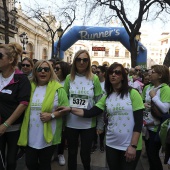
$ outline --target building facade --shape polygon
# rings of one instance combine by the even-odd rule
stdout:
[[[125,68],[126,67],[131,67],[131,63],[130,54],[128,50],[120,43],[118,42],[96,41],[87,41],[79,40],[81,41],[77,41],[71,48],[73,49],[73,54],[75,54],[78,50],[82,49],[86,49],[89,53],[91,57],[92,63],[93,64],[98,66],[99,65],[104,65],[104,64],[108,66],[114,62],[118,62],[123,64]]]
[[[6,1],[9,13],[9,38],[10,42],[17,42],[23,46],[20,40],[20,36],[22,33],[26,33],[28,38],[28,42],[25,47],[26,54],[22,55],[27,56],[33,59],[51,59],[52,43],[50,33],[42,28],[43,24],[34,20],[29,18],[23,11],[20,2],[17,10],[15,7],[15,0],[8,0]],[[124,67],[131,68],[131,62],[130,53],[121,43],[112,41],[87,41],[79,40],[65,52],[64,61],[72,63],[73,58],[75,53],[80,49],[84,49],[88,50],[91,57],[92,63],[98,66],[104,64],[108,66],[114,62],[118,62],[124,65]],[[159,34],[159,33],[155,36],[150,36],[150,33],[146,30],[142,29],[141,32],[141,42],[147,49],[147,67],[149,68],[155,64],[162,64],[170,46],[170,33],[165,33]],[[0,43],[4,43],[4,28],[5,30],[4,24],[5,20],[3,6],[0,0]],[[54,41],[58,40],[58,37],[56,33]],[[52,16],[49,12],[49,16],[47,16],[47,20]],[[56,29],[55,22],[53,25],[54,29]]]
[[[14,6],[15,2],[14,0],[8,1],[10,0],[6,0],[6,2],[7,12],[4,11],[4,9],[2,1],[0,1],[0,43],[4,43],[5,41],[5,21],[6,23],[5,19],[5,15],[4,13],[8,14],[9,20],[9,29],[8,33],[9,41],[15,41],[15,37],[14,39],[15,34],[17,34],[18,30],[16,23],[17,19],[16,14],[17,12],[15,7]]]

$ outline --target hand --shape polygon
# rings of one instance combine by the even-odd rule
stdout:
[[[5,132],[7,128],[4,124],[1,124],[0,127],[0,136],[2,136]]]
[[[51,120],[51,113],[43,112],[44,113],[40,113],[40,120],[44,123],[45,123]]]
[[[149,93],[150,97],[152,98],[156,95],[156,91],[155,90],[151,90]]]
[[[70,112],[71,110],[71,108],[66,106],[61,106],[59,107],[55,110],[61,112],[59,113],[64,112]]]
[[[103,133],[103,130],[97,129],[96,131],[97,135],[99,135]]]
[[[126,156],[126,160],[127,162],[134,161],[136,157],[136,149],[134,147],[130,146],[129,146],[126,151],[125,156]]]
[[[150,108],[151,107],[150,103],[144,103],[145,108]]]

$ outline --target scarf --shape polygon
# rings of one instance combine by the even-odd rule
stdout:
[[[21,146],[26,146],[28,142],[28,136],[30,113],[31,105],[34,92],[36,88],[36,84],[33,82],[31,82],[31,93],[30,102],[25,112],[24,118],[23,121],[21,128],[20,136],[18,141],[18,145]],[[44,99],[42,105],[41,111],[44,112],[50,112],[51,114],[53,107],[54,99],[56,92],[58,88],[62,87],[59,83],[53,80],[48,83]],[[47,121],[49,122],[44,123],[44,138],[47,143],[48,143],[52,142],[53,138],[52,130],[51,125],[51,121]],[[56,136],[56,135],[57,134],[53,135]]]

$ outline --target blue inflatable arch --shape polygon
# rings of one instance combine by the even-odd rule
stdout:
[[[65,51],[72,46],[75,42],[79,40],[83,40],[110,41],[117,41],[121,42],[124,47],[129,51],[130,49],[129,36],[126,31],[123,27],[102,27],[82,26],[73,26],[68,32],[63,35],[60,41],[60,59],[62,60],[64,56],[64,51]],[[137,65],[141,65],[142,67],[146,68],[147,54],[147,50],[139,41],[138,44],[138,48]],[[58,42],[57,40],[54,44],[54,54],[57,55],[57,46]]]

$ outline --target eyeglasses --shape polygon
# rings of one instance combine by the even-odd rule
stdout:
[[[4,55],[1,53],[0,54],[0,59],[2,59]]]
[[[55,71],[58,71],[62,68],[57,67],[54,68]]]
[[[140,69],[135,69],[136,72],[141,71]]]
[[[42,72],[43,69],[45,72],[49,72],[50,70],[50,68],[48,67],[39,67],[35,70],[38,72]]]
[[[99,74],[100,72],[101,71],[96,71],[96,74]]]
[[[76,62],[79,62],[83,61],[85,63],[89,61],[89,59],[87,58],[76,58]]]
[[[22,64],[22,67],[26,67],[24,66],[29,67],[30,67],[30,64]]]
[[[111,75],[114,73],[114,74],[119,76],[120,74],[121,76],[122,72],[121,70],[113,70],[108,73]]]

